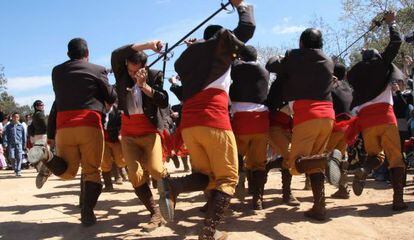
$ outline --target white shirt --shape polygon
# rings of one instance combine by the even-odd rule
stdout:
[[[132,90],[128,92],[126,101],[129,114],[133,115],[136,114],[144,114],[142,106],[142,92],[140,88],[136,85],[135,85],[130,89]]]
[[[231,114],[233,114],[237,112],[263,112],[268,111],[268,109],[266,105],[248,102],[232,102],[231,105]]]
[[[356,114],[360,111],[365,107],[375,104],[380,103],[387,103],[391,105],[393,105],[393,99],[391,85],[388,85],[384,91],[379,95],[373,99],[361,105],[357,106],[353,108],[352,112]]]
[[[223,75],[213,82],[211,83],[206,87],[204,89],[214,88],[224,90],[228,95],[230,87],[231,83],[231,77],[230,75],[231,71],[231,67],[229,67],[229,68]]]

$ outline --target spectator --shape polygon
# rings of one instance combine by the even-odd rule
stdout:
[[[406,55],[405,57],[404,55],[403,66],[403,72],[406,78],[408,78],[413,79],[414,71],[414,61],[410,56]]]
[[[0,122],[4,122],[3,121],[5,117],[5,115],[2,109],[0,107]]]
[[[23,150],[25,150],[26,139],[25,132],[23,125],[19,121],[20,117],[18,113],[12,113],[12,122],[8,124],[5,128],[4,135],[4,147],[7,149],[9,158],[12,162],[13,166],[16,176],[21,177],[21,167]]]
[[[44,142],[45,143],[47,139],[46,134],[47,127],[46,122],[46,118],[44,112],[44,103],[40,100],[36,100],[33,105],[33,107],[35,111],[33,115],[31,125],[33,129],[33,138],[32,143],[34,144],[39,140]]]
[[[4,151],[2,146],[3,144],[3,125],[1,121],[0,123],[0,171],[1,169],[5,169],[7,168],[7,164],[5,160]]]

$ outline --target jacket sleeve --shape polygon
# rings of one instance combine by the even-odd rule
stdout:
[[[108,73],[107,73],[106,69],[103,68],[100,72],[97,80],[99,88],[105,102],[109,104],[113,104],[116,100],[117,99],[117,95],[115,90],[113,86],[109,84],[108,78],[107,77]]]
[[[160,71],[156,71],[155,75],[153,77],[153,83],[151,87],[153,90],[153,96],[154,97],[150,98],[152,102],[160,108],[164,108],[168,107],[168,94],[163,88],[163,81],[164,83],[162,72]]]
[[[239,20],[238,25],[233,31],[236,37],[241,41],[245,43],[250,39],[252,38],[256,27],[254,16],[253,6],[249,5],[247,6],[238,6],[237,11],[239,16]]]
[[[271,57],[268,61],[265,67],[267,71],[274,73],[278,74],[276,75],[280,75],[284,76],[286,75],[285,66],[287,59],[288,53],[287,51],[284,58],[278,57],[280,56]]]
[[[182,101],[183,97],[183,87],[175,84],[173,84],[172,86],[171,84],[170,91],[175,94],[178,99],[178,100]]]
[[[47,128],[45,115],[44,114],[43,112],[37,112],[33,117],[33,125],[34,129],[42,129],[43,131]]]
[[[389,43],[382,54],[381,53],[384,63],[387,65],[385,66],[389,66],[393,61],[397,55],[399,50],[402,43],[402,40],[400,34],[397,29],[396,30],[394,26],[390,26],[389,28],[390,36],[390,41]]]
[[[56,117],[57,115],[56,104],[54,101],[51,110],[49,114],[47,128],[47,138],[52,140],[55,139],[56,129]]]
[[[111,66],[115,76],[117,80],[119,78],[122,73],[125,69],[126,59],[130,56],[136,52],[136,51],[132,49],[132,44],[130,44],[121,47],[113,51],[111,57]]]

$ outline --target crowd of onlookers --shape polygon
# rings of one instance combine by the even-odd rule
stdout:
[[[0,125],[0,162],[0,168],[5,169],[12,169],[16,171],[16,175],[20,175],[20,171],[22,167],[27,169],[28,165],[26,158],[27,140],[27,128],[30,123],[30,116],[28,119],[20,116],[20,114],[16,112],[7,115],[3,114]]]
[[[28,114],[24,116],[17,112],[14,112],[10,114],[5,114],[0,108],[0,169],[14,170],[16,176],[21,176],[21,169],[29,168],[30,164],[27,160],[27,150],[33,145],[33,134],[31,130],[32,120],[32,115]],[[33,105],[34,109],[44,109],[44,105],[42,101],[38,100]]]

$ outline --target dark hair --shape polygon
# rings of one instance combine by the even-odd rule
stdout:
[[[43,105],[44,104],[41,100],[37,100],[33,103],[33,107],[40,106],[38,105]]]
[[[142,51],[139,51],[131,55],[127,58],[127,61],[132,63],[135,64],[142,64],[140,65],[145,66],[147,62],[147,58],[148,58],[146,54]]]
[[[210,25],[208,26],[207,26],[204,32],[203,36],[204,40],[207,40],[211,38],[219,31],[223,28],[222,26],[218,25]]]
[[[315,28],[309,28],[302,32],[302,33],[300,37],[300,42],[301,42],[303,47],[305,48],[316,49],[322,49],[323,45],[323,41],[322,34],[320,30]]]
[[[18,115],[20,116],[21,115],[17,112],[13,112],[11,116]]]
[[[345,65],[344,65],[340,63],[336,63],[334,67],[334,76],[338,78],[338,80],[343,80],[345,76],[346,72],[346,68]]]
[[[380,59],[382,59],[381,55],[377,49],[371,48],[369,49],[363,49],[361,52],[363,61],[374,61]]]
[[[257,59],[257,51],[253,46],[249,45],[245,45],[241,50],[240,52],[240,56],[243,61],[256,61]]]
[[[84,39],[80,38],[75,38],[71,40],[70,40],[68,44],[68,55],[71,60],[76,60],[88,57],[89,53],[87,43]]]

